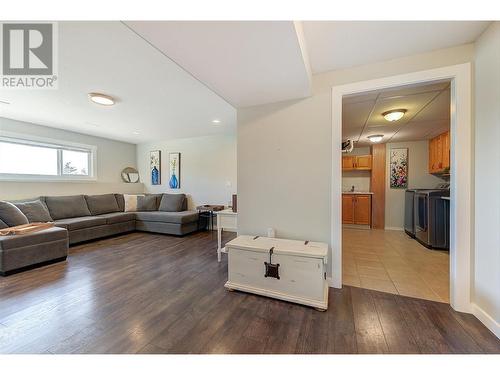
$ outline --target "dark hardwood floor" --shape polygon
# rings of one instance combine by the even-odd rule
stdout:
[[[311,308],[243,293],[226,291],[223,287],[227,274],[227,264],[224,256],[222,264],[216,261],[216,237],[206,232],[182,238],[144,233],[136,233],[97,241],[71,248],[68,261],[0,279],[0,353],[500,353],[500,341],[472,315],[454,312],[448,305],[346,286],[341,290],[331,289],[328,312],[319,312]],[[225,241],[233,237],[226,234]]]

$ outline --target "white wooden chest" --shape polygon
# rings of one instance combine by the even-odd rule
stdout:
[[[228,254],[228,280],[225,285],[226,289],[244,291],[289,301],[314,307],[320,310],[326,310],[328,306],[328,285],[326,279],[326,272],[328,245],[324,243],[291,240],[254,236],[242,235],[226,244],[226,250]],[[272,276],[266,276],[266,262],[270,264],[270,254],[271,253],[271,263],[275,265],[279,264],[277,278]],[[275,271],[276,267],[271,266],[271,271]]]

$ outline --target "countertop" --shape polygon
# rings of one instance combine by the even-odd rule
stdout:
[[[441,199],[448,200],[450,200],[450,197],[441,197]]]
[[[347,194],[351,195],[356,194],[363,195],[367,195],[367,194],[371,195],[375,194],[373,192],[369,192],[353,191],[355,192],[349,191],[343,191],[342,194]]]

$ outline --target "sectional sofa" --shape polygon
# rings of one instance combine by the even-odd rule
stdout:
[[[43,221],[54,221],[55,227],[29,234],[14,236],[0,236],[0,275],[5,275],[48,263],[65,259],[68,252],[68,245],[137,230],[142,231],[175,235],[184,235],[198,230],[200,226],[197,211],[187,211],[187,200],[185,194],[148,194],[136,196],[129,196],[121,194],[48,196],[25,201],[7,202],[0,202],[0,229],[25,223]],[[131,210],[124,201],[132,197],[136,199]]]

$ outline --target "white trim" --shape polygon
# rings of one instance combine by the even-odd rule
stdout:
[[[500,323],[494,320],[494,318],[492,317],[477,305],[474,303],[472,303],[473,311],[474,316],[480,320],[483,324],[499,338],[500,338]]]
[[[97,146],[44,137],[36,136],[28,134],[5,131],[0,131],[0,140],[4,139],[7,143],[12,138],[13,143],[17,143],[36,146],[58,148],[79,151],[90,151],[89,172],[89,176],[75,175],[65,175],[61,174],[55,175],[39,175],[17,174],[4,174],[0,173],[0,181],[13,182],[91,182],[97,180]],[[60,159],[60,153],[58,153],[58,159]]]
[[[386,227],[383,229],[387,230],[398,231],[404,231],[404,228],[400,227]]]
[[[472,312],[471,295],[472,212],[472,167],[473,155],[472,151],[471,86],[471,63],[450,66],[342,85],[332,87],[332,181],[331,192],[332,196],[331,215],[332,276],[334,287],[340,288],[342,284],[341,194],[341,159],[342,97],[351,94],[411,84],[442,80],[451,80],[451,188],[450,195],[451,199],[450,250],[450,299],[451,305],[455,310],[465,312]]]
[[[326,279],[329,286],[330,287],[335,288],[334,283],[332,277],[327,277]]]

